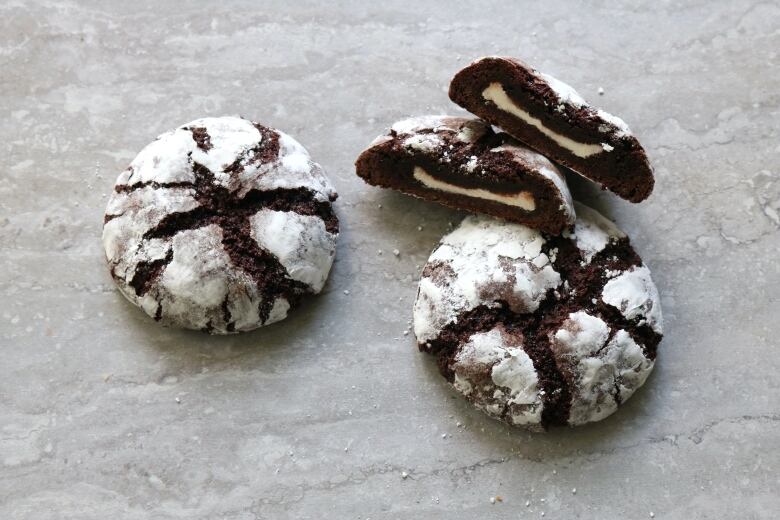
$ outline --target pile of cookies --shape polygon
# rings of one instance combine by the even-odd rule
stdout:
[[[623,120],[588,105],[572,87],[513,58],[487,57],[476,61],[456,74],[449,88],[449,98],[479,118],[428,116],[407,119],[394,124],[386,135],[379,136],[356,160],[357,174],[370,184],[385,187],[473,213],[433,251],[423,271],[414,308],[414,329],[420,349],[436,356],[442,374],[467,399],[493,417],[534,430],[560,425],[576,425],[603,419],[615,411],[649,376],[662,335],[662,318],[658,294],[649,271],[632,248],[626,235],[597,211],[573,201],[558,163],[628,200],[638,202],[650,196],[654,178],[645,152]]]
[[[450,98],[480,118],[425,116],[398,122],[357,158],[357,174],[368,182],[475,213],[441,241],[424,267],[414,308],[414,327],[419,348],[436,356],[443,376],[466,398],[493,417],[532,429],[587,423],[607,417],[643,383],[652,369],[663,327],[658,295],[648,270],[618,227],[595,211],[572,200],[560,164],[633,202],[645,199],[653,189],[652,171],[642,148],[622,120],[589,106],[572,88],[511,58],[482,58],[458,73],[450,86]],[[299,301],[322,290],[333,262],[340,225],[331,203],[338,197],[319,164],[313,162],[301,144],[285,133],[239,117],[198,119],[162,135],[142,150],[117,180],[104,219],[103,244],[110,271],[122,294],[157,322],[217,334],[238,333],[282,320]]]

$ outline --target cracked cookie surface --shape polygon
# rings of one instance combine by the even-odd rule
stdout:
[[[431,255],[422,273],[414,309],[414,329],[420,350],[436,355],[441,374],[462,394],[485,413],[512,424],[538,431],[554,425],[576,425],[600,420],[610,415],[642,385],[652,369],[662,334],[662,317],[658,293],[647,268],[630,245],[628,237],[611,222],[587,206],[576,204],[577,220],[572,231],[554,237],[524,226],[486,217],[467,217],[458,228],[444,238]]]
[[[312,161],[307,151],[287,134],[238,117],[202,118],[166,133],[144,148],[117,180],[104,219],[103,244],[111,273],[123,295],[161,323],[220,334],[246,331],[281,320],[306,295],[319,293],[325,283],[334,257],[339,224],[331,203],[338,197],[319,164]]]

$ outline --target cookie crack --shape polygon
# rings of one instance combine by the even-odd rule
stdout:
[[[223,319],[226,325],[226,330],[229,332],[235,332],[235,323],[232,318],[232,313],[229,307],[229,298],[231,294],[227,293],[224,298],[221,307],[223,315]]]
[[[278,159],[280,146],[279,143],[279,134],[275,131],[257,123],[252,124],[262,136],[258,144],[242,153],[234,162],[224,168],[225,173],[233,175],[243,172],[247,166],[259,163],[263,163],[268,164]]]
[[[579,293],[570,290],[561,295],[567,309],[572,312],[585,311],[604,320],[611,329],[623,329],[641,346],[646,357],[652,360],[656,357],[657,347],[663,337],[638,318],[629,320],[616,308],[602,301],[602,291],[609,279],[607,272],[623,272],[642,265],[642,261],[631,247],[628,238],[622,238],[609,243],[604,249],[593,256],[590,263],[583,265],[583,259],[572,240],[562,237],[550,237],[545,245],[547,254],[552,249],[559,249],[554,267],[561,275],[562,280],[569,281],[569,288],[578,288],[583,291]]]
[[[170,247],[164,257],[148,261],[142,261],[137,264],[133,277],[128,284],[134,289],[137,296],[141,297],[145,295],[151,287],[152,283],[159,277],[166,266],[172,261],[173,255],[173,251]]]
[[[251,235],[250,222],[248,217],[238,220],[232,220],[222,223],[223,234],[222,245],[235,267],[245,272],[255,283],[258,290],[263,296],[260,300],[258,310],[262,322],[267,321],[276,299],[280,297],[287,299],[291,306],[296,305],[302,296],[312,292],[310,287],[305,283],[292,279],[286,269],[273,254],[260,247]]]
[[[546,335],[541,333],[538,326],[548,309],[542,305],[531,313],[517,313],[511,310],[507,302],[497,301],[492,305],[482,305],[461,315],[456,322],[448,324],[434,340],[420,345],[420,349],[436,356],[439,369],[443,376],[452,383],[454,376],[451,366],[460,349],[472,335],[488,331],[501,322],[507,333],[521,337],[522,348],[531,360],[538,377],[543,408],[541,418],[542,427],[567,424],[571,399],[571,393],[568,381],[559,368],[557,362]],[[555,300],[551,290],[547,296],[547,300]]]
[[[638,319],[631,320],[627,318],[616,308],[599,300],[597,305],[598,311],[605,320],[612,326],[614,331],[621,330],[625,330],[629,335],[642,348],[644,356],[651,360],[655,360],[657,353],[657,348],[663,336],[646,324],[640,324]]]
[[[145,181],[132,184],[114,185],[114,191],[118,193],[128,193],[149,187],[157,189],[193,188],[195,184],[191,181],[180,181],[164,183],[153,181]]]

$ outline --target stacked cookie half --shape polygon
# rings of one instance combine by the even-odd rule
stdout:
[[[468,400],[493,417],[534,430],[556,425],[575,425],[600,420],[615,411],[644,382],[653,367],[662,332],[662,320],[658,293],[649,272],[624,235],[613,223],[591,209],[572,200],[561,165],[634,203],[646,199],[653,189],[653,174],[644,150],[622,120],[587,104],[574,89],[514,58],[490,57],[479,59],[456,74],[450,85],[449,98],[478,117],[422,116],[399,121],[361,153],[356,163],[357,174],[369,183],[474,213],[436,247],[423,271],[414,310],[414,328],[420,350],[436,355],[442,375]]]

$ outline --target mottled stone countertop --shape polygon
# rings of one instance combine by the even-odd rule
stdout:
[[[386,2],[3,0],[0,4],[0,506],[0,519],[475,519],[642,519],[771,519],[780,512],[780,4],[753,0],[671,2],[651,0],[578,2]],[[450,75],[472,59],[485,54],[515,55],[574,85],[585,98],[626,119],[648,150],[657,172],[656,190],[649,200],[636,206],[572,179],[577,197],[601,209],[628,232],[661,290],[666,331],[655,370],[648,382],[615,416],[592,426],[534,434],[513,430],[482,415],[448,388],[429,356],[418,353],[407,329],[420,266],[459,212],[367,186],[354,175],[353,162],[360,150],[395,119],[426,113],[460,112],[446,97]],[[334,268],[324,293],[277,325],[246,335],[218,337],[161,328],[119,296],[104,264],[100,236],[106,198],[118,173],[152,137],[198,116],[237,114],[283,129],[301,141],[328,172],[338,191],[342,232]]]

